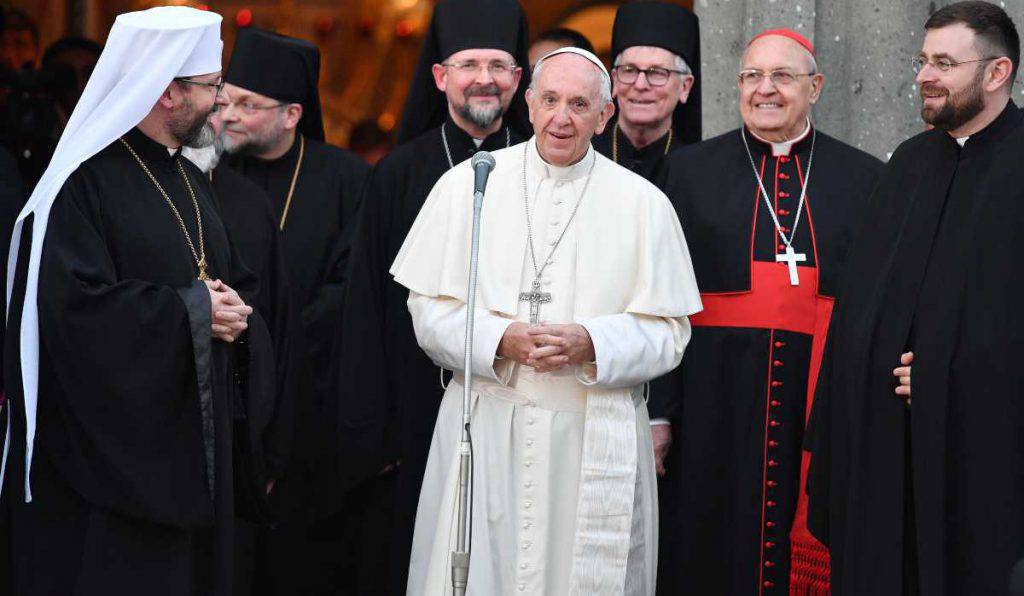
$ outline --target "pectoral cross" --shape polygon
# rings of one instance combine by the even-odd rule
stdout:
[[[542,292],[540,279],[535,279],[532,284],[532,290],[529,292],[521,292],[519,296],[519,302],[530,302],[530,324],[535,325],[539,324],[539,312],[540,304],[545,303],[550,303],[552,298],[551,294],[546,292]]]
[[[799,286],[799,281],[797,267],[796,263],[806,261],[806,255],[802,253],[796,253],[791,245],[787,245],[784,254],[776,254],[776,262],[784,262],[788,265],[791,286]]]

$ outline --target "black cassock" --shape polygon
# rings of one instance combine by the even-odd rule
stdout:
[[[642,176],[648,180],[652,180],[659,175],[659,168],[665,161],[666,156],[685,146],[675,134],[670,138],[668,133],[644,147],[637,149],[620,129],[616,135],[617,120],[611,120],[601,134],[594,137],[592,143],[596,150],[610,159],[615,159],[618,164]],[[617,141],[617,150],[613,152],[614,141]]]
[[[337,261],[347,255],[348,244],[368,167],[352,153],[307,137],[304,141],[303,157],[281,234],[285,269],[295,306],[300,314],[302,333],[296,339],[301,369],[294,380],[298,397],[295,406],[295,441],[291,468],[275,489],[281,507],[299,517],[314,519],[336,512],[341,505],[338,491],[325,487],[324,454],[327,429],[323,412],[328,375],[326,358],[341,316],[344,280],[329,271],[339,269]],[[291,148],[277,160],[266,161],[251,157],[237,157],[225,163],[266,191],[276,225],[280,226],[302,145],[298,135]]]
[[[369,179],[352,253],[341,338],[333,361],[339,370],[336,420],[342,471],[354,484],[380,471],[386,465],[398,461],[391,546],[390,593],[404,595],[417,503],[442,392],[440,371],[418,346],[407,305],[408,290],[394,282],[388,271],[431,188],[450,167],[439,126],[402,145],[376,165]],[[472,138],[449,119],[443,124],[452,160],[456,165],[479,151]],[[504,127],[484,140],[479,150],[494,151],[523,140]]]
[[[773,155],[772,147],[747,134],[750,150],[784,233],[792,235],[814,135],[814,154],[804,210],[797,225],[793,248],[807,257],[798,267],[799,285],[791,285],[788,266],[775,260],[785,249],[762,196],[739,130],[680,150],[667,159],[660,185],[675,205],[687,239],[705,310],[690,318],[694,331],[680,367],[652,384],[651,418],[668,417],[674,432],[660,494],[659,594],[788,594],[792,558],[803,557],[804,564],[792,567],[804,574],[802,583],[812,587],[815,573],[827,583],[827,554],[819,544],[810,544],[804,523],[796,523],[803,462],[801,447],[808,407],[808,381],[814,377],[853,226],[862,216],[881,163],[876,159],[817,131],[794,144],[787,155]]]
[[[1024,201],[1024,119],[1012,101],[991,125],[970,137],[962,149],[945,131],[928,131],[901,144],[884,170],[870,204],[871,219],[851,251],[847,281],[835,317],[811,423],[810,528],[833,552],[833,590],[838,595],[919,593],[931,596],[1006,594],[1011,567],[1024,553],[1024,340],[1024,312],[1021,308]],[[914,351],[911,408],[895,397],[892,370],[904,351]]]
[[[155,186],[119,141],[83,163],[67,180],[53,205],[42,255],[39,282],[39,401],[32,474],[33,502],[24,503],[25,426],[18,341],[20,316],[13,316],[6,347],[5,369],[14,429],[4,493],[10,509],[12,573],[9,579],[13,594],[164,594],[169,595],[232,594],[232,549],[235,498],[259,485],[263,479],[235,479],[239,460],[233,453],[233,426],[266,410],[267,387],[243,387],[244,367],[274,370],[267,329],[255,312],[242,342],[231,344],[210,338],[210,300],[179,224]],[[202,212],[204,244],[211,277],[222,279],[249,300],[256,279],[242,266],[219,219],[208,181],[194,166],[136,130],[124,136],[167,191],[195,242],[199,240],[195,210],[175,162],[185,168]],[[19,313],[23,304],[27,258],[20,260],[11,312]],[[30,225],[26,225],[21,254],[27,256]]]

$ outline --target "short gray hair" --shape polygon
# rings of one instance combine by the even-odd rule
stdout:
[[[590,65],[598,71],[600,83],[599,97],[602,103],[601,109],[612,101],[611,80],[606,71],[602,68],[597,67],[597,65],[592,64]],[[528,88],[536,92],[535,83],[539,78],[546,58],[537,62],[532,71],[530,83]]]
[[[674,60],[674,69],[680,72],[680,76],[692,76],[692,69],[682,57],[676,54],[672,53]],[[623,51],[617,55],[614,61],[614,66],[619,66],[622,59]],[[649,47],[655,47],[654,45]]]

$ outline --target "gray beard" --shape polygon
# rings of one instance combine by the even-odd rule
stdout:
[[[208,174],[217,166],[220,160],[220,153],[214,143],[201,148],[186,146],[182,148],[182,154],[191,161],[204,173]]]
[[[502,116],[503,109],[500,105],[493,108],[478,108],[472,107],[468,102],[458,108],[458,114],[479,128],[486,129],[490,127],[498,118]]]

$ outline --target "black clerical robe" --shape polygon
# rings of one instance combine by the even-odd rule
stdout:
[[[24,503],[25,425],[18,340],[20,316],[12,316],[5,361],[8,395],[13,415],[13,439],[4,490],[10,508],[12,573],[9,579],[14,595],[101,594],[231,595],[232,544],[235,494],[254,487],[235,478],[232,425],[265,406],[248,401],[274,392],[240,391],[244,367],[273,371],[267,332],[257,312],[249,317],[249,330],[233,345],[211,338],[210,291],[196,278],[198,269],[178,221],[156,187],[120,142],[115,142],[82,164],[67,180],[53,204],[41,260],[39,280],[39,400],[32,474],[33,502]],[[241,264],[219,219],[207,179],[191,164],[134,129],[124,136],[169,195],[198,249],[196,211],[176,164],[184,166],[202,214],[204,247],[211,277],[222,279],[245,297],[253,295],[255,279]],[[27,258],[20,259],[11,312],[22,310]],[[27,256],[30,225],[26,225],[21,254]]]
[[[782,155],[747,133],[751,154],[784,233],[789,236],[796,225],[792,247],[807,259],[798,265],[799,285],[791,285],[788,266],[775,260],[785,250],[759,186],[738,129],[704,143],[682,149],[667,159],[661,185],[676,207],[686,235],[705,310],[690,319],[694,332],[680,367],[651,386],[650,417],[669,417],[674,433],[660,495],[661,542],[658,589],[660,594],[788,594],[792,559],[801,558],[802,563],[792,565],[804,588],[827,586],[827,553],[810,539],[797,513],[803,463],[801,446],[809,402],[809,385],[813,383],[854,222],[860,220],[880,165],[879,161],[820,132],[811,132]],[[804,207],[797,224],[798,207],[814,140],[814,155]]]
[[[301,517],[317,519],[336,511],[342,504],[337,490],[327,490],[324,484],[324,443],[327,439],[323,401],[329,376],[327,354],[341,316],[344,280],[328,274],[329,265],[338,268],[331,255],[345,255],[368,168],[355,154],[310,138],[296,137],[292,147],[280,158],[268,161],[250,157],[236,157],[226,163],[264,190],[269,199],[274,218],[281,230],[285,267],[295,303],[301,317],[302,337],[298,338],[302,368],[295,381],[300,390],[295,405],[295,440],[292,465],[275,490],[282,507]],[[296,183],[289,203],[288,196],[294,178]]]
[[[1024,432],[1024,366],[1024,315],[1020,302],[1024,238],[1019,230],[1024,217],[1024,119],[1012,101],[994,122],[968,139],[962,149],[945,131],[932,130],[902,143],[885,168],[870,203],[871,226],[865,226],[851,252],[847,280],[835,317],[811,424],[810,528],[833,552],[833,590],[837,595],[918,593],[932,596],[1006,594],[1012,565],[1024,554]],[[911,407],[894,396],[893,369],[904,351],[914,351]]]
[[[387,574],[392,594],[404,594],[418,498],[443,388],[440,371],[418,346],[407,306],[408,290],[394,282],[388,271],[433,184],[450,168],[440,126],[402,145],[378,163],[370,175],[352,253],[341,339],[332,362],[339,368],[340,382],[336,383],[339,455],[342,472],[353,483],[377,473],[388,464],[398,462],[392,541],[392,567]],[[524,140],[504,127],[482,141],[479,150],[472,138],[448,119],[443,126],[453,164],[469,159],[477,150],[493,151]]]
[[[615,133],[617,122],[613,120],[608,123],[602,134],[593,136],[592,144],[597,151],[622,166],[640,175],[649,180],[653,180],[658,174],[659,167],[664,163],[666,156],[685,146],[675,134],[666,133],[643,148],[637,149],[621,130]]]

